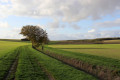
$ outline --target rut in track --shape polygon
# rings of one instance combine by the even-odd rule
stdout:
[[[43,66],[42,66],[38,60],[36,59],[35,58],[35,63],[36,61],[41,68],[46,74],[48,76],[49,80],[55,80],[54,76]]]
[[[31,60],[30,55],[32,54],[29,54],[29,57],[32,64],[34,63],[32,62],[35,61],[33,62],[37,62],[36,63],[42,70],[43,71],[44,71],[49,80],[56,80],[54,77],[43,65],[42,65],[35,57],[33,61]]]
[[[18,52],[15,59],[11,65],[11,66],[8,71],[4,79],[2,80],[15,80],[15,73],[17,68],[19,56],[19,54]]]

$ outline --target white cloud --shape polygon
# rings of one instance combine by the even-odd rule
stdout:
[[[7,3],[11,0],[0,0],[0,3]]]
[[[80,28],[80,26],[76,24],[70,24],[70,26],[76,30],[79,30]]]
[[[5,15],[9,15],[9,14],[11,15],[26,16],[38,17],[49,16],[53,18],[56,16],[57,18],[61,18],[64,21],[70,22],[79,21],[83,19],[85,19],[91,17],[93,19],[99,19],[101,17],[106,15],[115,13],[118,10],[120,10],[120,0],[36,0],[38,1],[34,0],[11,0],[11,4],[5,5],[1,5],[0,8],[0,12],[5,13]],[[4,15],[2,14],[0,14],[0,15]]]
[[[60,21],[58,19],[54,19],[54,21],[50,23],[48,23],[48,27],[49,26],[54,29],[55,28],[59,28],[60,26]]]
[[[11,28],[6,29],[2,28],[4,29],[0,29],[0,38],[3,39],[19,39],[23,38],[23,36],[19,34],[21,29],[20,28],[16,28],[10,29]]]
[[[58,33],[52,34],[49,36],[51,40],[71,40],[84,39],[91,39],[100,38],[113,37],[120,37],[120,30],[110,30],[112,31],[107,32],[109,31],[97,31],[89,33],[90,32],[86,33],[78,33],[72,34],[68,33],[66,34],[62,33]]]
[[[96,23],[94,26],[97,27],[120,27],[120,19],[117,19],[113,21],[108,21]]]
[[[54,28],[54,29],[67,26],[67,25],[63,23],[69,23],[68,27],[69,26],[75,29],[80,29],[80,27],[77,23],[76,25],[75,23],[81,20],[90,18],[95,20],[105,16],[108,15],[120,14],[116,12],[120,12],[120,0],[0,0],[0,18],[2,17],[6,17],[10,15],[21,16],[33,17],[37,18],[46,17],[52,18],[54,21],[51,23],[49,23],[47,28]],[[119,36],[118,33],[119,31],[109,31],[111,32],[105,31],[98,32],[94,29],[91,30],[87,32],[89,33],[85,33],[67,34],[61,34],[57,32],[52,34],[50,38],[53,39],[54,36],[54,39],[76,39],[93,38],[100,37],[117,36],[115,35]],[[103,27],[107,27],[120,26],[120,19],[118,19],[114,21],[106,21],[102,23],[97,23],[93,26]],[[19,30],[11,31],[10,33],[11,37],[17,38],[16,34],[18,34]],[[0,28],[3,27],[9,27],[8,23],[6,22],[0,22]],[[4,34],[8,35],[7,33]],[[11,32],[13,33],[11,35]],[[73,24],[71,24],[72,22]],[[4,3],[6,4],[3,4]],[[62,23],[64,24],[61,24]],[[14,31],[14,33],[13,32]]]
[[[6,22],[0,22],[0,28],[8,28],[9,26],[10,25]]]
[[[92,29],[87,32],[89,33],[95,32],[95,29]]]
[[[21,16],[25,16],[38,18],[45,17],[49,17],[55,20],[53,23],[50,23],[52,27],[52,28],[63,27],[58,25],[61,25],[58,23],[63,22],[77,22],[81,20],[90,18],[93,19],[99,19],[107,15],[113,15],[120,11],[120,0],[36,0],[38,1],[34,0],[1,0],[0,5],[0,17],[3,17],[11,15]],[[75,29],[80,28],[76,24]],[[3,4],[3,2],[5,3],[7,4]],[[56,20],[57,18],[57,22]],[[72,25],[71,27],[73,27]]]

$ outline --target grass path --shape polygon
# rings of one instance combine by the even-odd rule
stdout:
[[[51,73],[52,73],[56,80],[99,80],[97,79],[93,76],[89,74],[77,69],[66,64],[56,59],[50,57],[35,50],[29,47],[31,49],[28,51],[35,53],[30,55],[32,55],[33,58],[33,56],[36,57],[37,60]]]
[[[11,71],[15,70],[13,69],[14,70],[11,69],[13,64],[16,60],[16,58],[18,54],[18,49],[17,49],[13,51],[11,51],[3,58],[1,58],[0,63],[0,80],[3,80],[8,79],[8,78],[11,73]],[[11,76],[10,75],[10,77],[11,77]]]
[[[31,57],[30,53],[31,53],[27,47],[24,46],[20,48],[20,55],[18,63],[17,71],[15,76],[16,78],[16,80],[49,80],[46,74],[41,68],[35,61],[34,59],[36,58],[32,57]]]
[[[16,56],[16,58],[11,65],[9,69],[7,74],[6,75],[5,79],[3,80],[15,80],[15,73],[17,68],[19,57],[19,53],[20,55],[19,51]]]

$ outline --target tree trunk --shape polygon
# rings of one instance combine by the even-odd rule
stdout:
[[[32,48],[36,49],[35,48],[34,44],[33,46],[34,43],[32,41]]]
[[[42,44],[42,52],[44,50],[44,46]]]

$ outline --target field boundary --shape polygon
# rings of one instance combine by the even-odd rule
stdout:
[[[43,53],[44,54],[45,54],[60,61],[73,67],[83,71],[91,75],[92,75],[101,80],[120,80],[120,76],[116,73],[119,73],[115,70],[110,70],[101,66],[97,66],[87,63],[84,62],[79,60],[67,58],[67,57],[60,55],[54,53],[49,51],[42,51],[38,49],[35,49]]]
[[[95,77],[100,80],[100,78],[95,75],[88,72],[75,66],[68,63],[60,59],[58,59],[58,58],[48,54],[44,52],[37,49],[36,50],[46,55],[59,61],[63,63],[64,64],[68,65],[74,68],[82,71]],[[60,57],[60,56],[59,55],[59,57]]]

